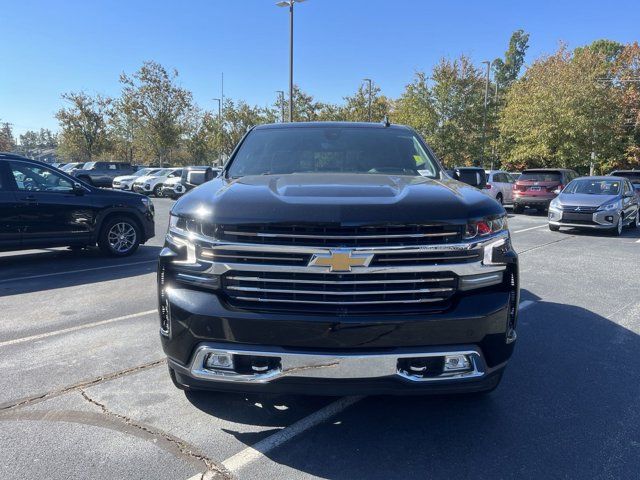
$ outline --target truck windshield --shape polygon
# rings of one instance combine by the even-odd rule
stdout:
[[[229,167],[228,176],[233,177],[256,175],[306,173],[350,173],[425,176],[434,178],[440,173],[436,162],[423,147],[419,139],[409,130],[393,128],[323,127],[259,128],[251,132],[242,144]]]
[[[565,194],[582,194],[605,195],[619,195],[620,191],[620,181],[616,180],[596,180],[580,179],[570,182],[569,184],[562,193]]]

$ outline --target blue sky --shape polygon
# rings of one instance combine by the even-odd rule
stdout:
[[[13,123],[16,133],[41,127],[57,129],[54,113],[61,106],[60,93],[81,90],[115,96],[119,93],[118,74],[135,71],[144,60],[154,60],[179,70],[181,85],[192,90],[197,103],[205,108],[214,108],[212,98],[220,95],[220,71],[225,73],[225,96],[244,99],[253,104],[265,105],[274,102],[276,90],[287,90],[288,75],[288,10],[274,6],[275,0],[214,0],[168,1],[162,0],[60,1],[6,0],[2,8],[2,40],[0,44],[0,119]],[[478,62],[502,55],[512,31],[522,28],[531,34],[527,61],[555,50],[561,40],[573,47],[604,37],[626,43],[639,39],[640,1],[564,0],[547,1],[395,0],[310,0],[296,7],[295,82],[320,100],[337,102],[354,91],[364,77],[373,78],[387,96],[398,96],[417,70],[429,70],[443,56],[455,57],[464,52]]]

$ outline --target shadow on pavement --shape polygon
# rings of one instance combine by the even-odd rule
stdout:
[[[489,395],[478,398],[461,396],[441,397],[368,397],[329,421],[266,455],[274,462],[305,473],[328,479],[455,478],[637,478],[640,469],[640,370],[637,366],[640,349],[640,338],[636,333],[586,309],[557,303],[539,302],[521,313],[518,345],[500,388]],[[224,395],[212,399],[209,413],[242,422],[253,421],[251,400],[244,407],[225,411],[220,402]],[[270,474],[262,469],[261,474],[249,470],[245,478],[266,478]],[[313,396],[306,400],[296,397],[296,403],[318,401]],[[531,293],[524,291],[523,298],[536,299]]]
[[[136,253],[126,258],[115,258],[106,256],[96,248],[91,248],[74,251],[63,249],[54,249],[12,253],[0,255],[0,297],[96,283],[148,274],[156,270],[156,260],[162,247],[141,245]]]

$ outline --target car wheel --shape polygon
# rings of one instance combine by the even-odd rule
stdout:
[[[513,212],[516,214],[520,214],[524,212],[524,208],[523,206],[518,204],[514,204],[513,208]]]
[[[153,195],[158,198],[163,197],[162,189],[162,185],[160,184],[158,185],[156,185],[153,190]]]
[[[133,254],[138,248],[140,244],[141,232],[136,222],[126,216],[110,218],[103,226],[98,240],[98,244],[101,250],[107,254],[112,256],[123,257]]]
[[[503,204],[503,199],[502,194],[498,194],[496,197],[496,199],[502,206]]]
[[[618,221],[616,225],[611,231],[611,233],[615,236],[619,236],[622,234],[624,221],[622,216],[620,213]]]
[[[548,227],[550,231],[552,231],[556,232],[560,230],[560,227],[556,225],[549,224]]]
[[[640,206],[636,213],[635,220],[631,225],[632,225],[632,228],[636,228],[636,229],[640,228]]]

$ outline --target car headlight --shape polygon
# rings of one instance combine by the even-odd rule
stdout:
[[[489,217],[476,221],[470,222],[466,225],[465,232],[463,236],[464,239],[472,239],[478,237],[482,238],[497,232],[508,230],[507,217],[505,213],[505,215]]]
[[[602,205],[598,208],[598,210],[603,211],[609,211],[618,210],[622,208],[621,201],[619,200],[615,200],[617,201],[612,202]]]
[[[561,205],[559,200],[557,196],[556,198],[551,201],[549,207],[553,209],[561,210],[562,209],[562,205]]]

